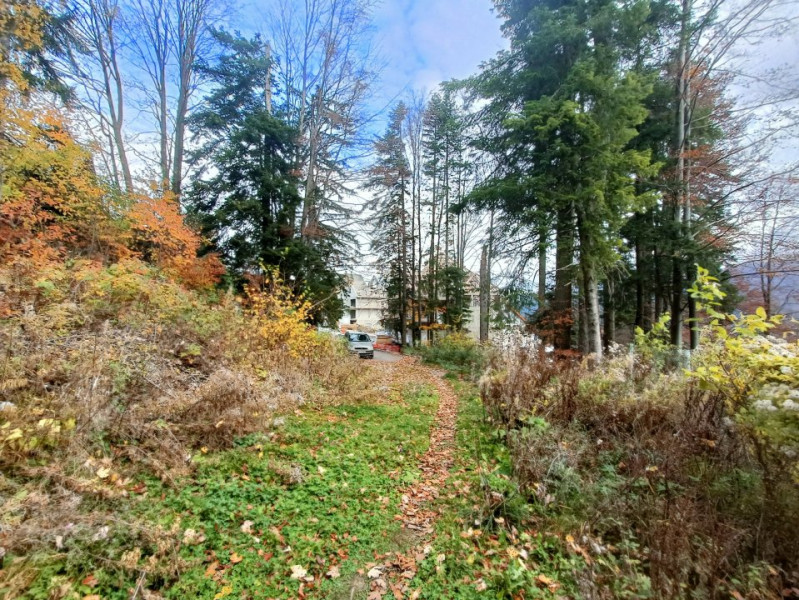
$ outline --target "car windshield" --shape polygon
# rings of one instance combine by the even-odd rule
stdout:
[[[351,340],[349,341],[367,342],[371,341],[370,337],[366,334],[350,334],[349,339]]]

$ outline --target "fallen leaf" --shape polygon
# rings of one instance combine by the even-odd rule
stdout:
[[[247,520],[245,520],[241,526],[240,529],[243,533],[249,534],[253,533],[252,532],[253,521]]]
[[[216,572],[220,565],[221,564],[217,561],[213,561],[206,569],[205,574],[206,577],[210,577],[214,576]]]
[[[326,576],[331,579],[335,579],[339,577],[340,577],[340,572],[338,566],[332,566],[330,570],[326,573]]]
[[[233,564],[237,564],[241,562],[242,562],[243,558],[242,556],[234,552],[231,556],[229,561]]]
[[[82,584],[91,588],[93,588],[99,583],[97,579],[93,574],[89,574],[89,575],[85,577],[82,581]]]
[[[218,600],[225,597],[230,595],[231,594],[233,590],[232,586],[227,585],[222,588],[220,592],[219,592],[214,596],[214,600]]]
[[[371,579],[375,579],[381,576],[382,570],[380,567],[373,567],[372,569],[368,571],[367,576]]]
[[[293,565],[291,568],[291,579],[300,579],[304,578],[307,574],[307,570],[300,565]]]
[[[537,581],[542,584],[548,586],[554,584],[555,582],[554,580],[546,576],[546,575],[541,574],[537,576]]]

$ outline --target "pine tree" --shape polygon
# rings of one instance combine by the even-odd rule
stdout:
[[[410,257],[412,240],[409,234],[410,218],[408,207],[410,197],[411,172],[405,153],[403,134],[403,125],[407,112],[405,105],[401,102],[391,110],[387,132],[373,144],[377,159],[368,171],[369,178],[367,187],[373,191],[373,199],[369,207],[376,212],[372,248],[382,266],[382,275],[387,295],[387,306],[384,322],[386,327],[399,333],[403,345],[406,341],[408,302],[410,288]]]

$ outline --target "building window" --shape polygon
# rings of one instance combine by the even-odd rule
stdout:
[[[351,308],[355,308],[356,306],[356,300],[357,299],[353,298],[351,300]]]
[[[350,310],[350,318],[353,324],[355,322],[356,318],[356,310]]]
[[[357,323],[356,319],[350,319],[350,323],[351,325],[355,325]]]

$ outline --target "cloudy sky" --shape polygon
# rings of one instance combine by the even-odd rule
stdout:
[[[375,13],[376,38],[382,55],[387,63],[383,73],[384,95],[399,94],[412,89],[432,91],[440,82],[455,78],[463,78],[475,73],[480,63],[494,56],[507,42],[501,37],[499,20],[493,13],[491,0],[384,0]]]

